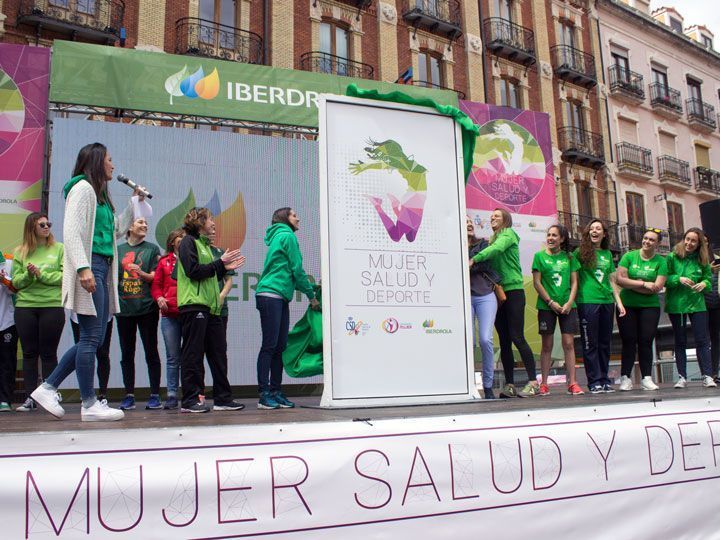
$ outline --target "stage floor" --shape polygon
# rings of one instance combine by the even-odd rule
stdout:
[[[144,402],[139,402],[137,410],[126,411],[125,420],[114,422],[84,423],[80,421],[80,404],[74,403],[65,405],[66,414],[63,420],[58,420],[42,410],[26,413],[9,412],[0,414],[0,433],[15,433],[65,431],[72,431],[80,429],[149,429],[203,426],[282,424],[309,422],[367,421],[387,419],[462,415],[484,413],[500,413],[504,411],[527,411],[573,407],[598,406],[702,398],[712,398],[720,395],[720,388],[704,389],[699,382],[693,382],[684,390],[673,389],[672,384],[662,385],[660,391],[648,392],[637,389],[627,392],[616,392],[609,394],[570,396],[565,393],[565,386],[551,386],[551,395],[525,399],[511,399],[481,400],[469,403],[368,408],[336,409],[318,409],[320,398],[316,396],[292,398],[298,406],[294,409],[268,410],[256,410],[257,400],[240,399],[246,406],[246,410],[231,412],[212,412],[204,414],[181,414],[176,410],[144,410]]]

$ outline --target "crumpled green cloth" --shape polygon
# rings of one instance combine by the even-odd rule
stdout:
[[[298,378],[315,376],[323,374],[323,345],[322,322],[322,313],[309,307],[303,317],[297,322],[289,333],[287,345],[282,358],[285,371],[290,377]],[[315,292],[317,300],[321,302],[321,288],[317,286]]]
[[[416,98],[399,91],[382,94],[377,90],[363,90],[353,83],[346,88],[346,96],[391,102],[395,102],[418,106],[432,107],[442,114],[451,117],[461,126],[464,172],[464,179],[466,184],[472,169],[476,139],[479,134],[479,128],[472,119],[459,109],[449,105],[442,105],[429,98]]]

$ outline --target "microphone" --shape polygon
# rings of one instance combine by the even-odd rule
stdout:
[[[126,176],[122,174],[117,174],[117,180],[126,185],[132,189],[137,189],[138,185]],[[147,198],[152,200],[153,196],[150,192],[145,189],[140,188],[140,192]]]

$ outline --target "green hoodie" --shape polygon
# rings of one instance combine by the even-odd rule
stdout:
[[[256,288],[256,293],[266,292],[280,295],[288,301],[292,300],[293,293],[297,289],[306,295],[311,301],[314,297],[313,287],[302,267],[302,257],[297,239],[293,230],[289,225],[282,223],[275,223],[267,229],[264,241],[269,248],[265,259],[263,272]]]
[[[711,269],[709,264],[703,265],[699,262],[697,253],[692,253],[681,259],[674,252],[666,257],[668,277],[666,283],[665,308],[666,313],[671,314],[693,313],[706,311],[706,307],[703,292],[696,292],[679,282],[680,277],[686,277],[697,283],[704,282],[707,290],[711,287]]]
[[[492,243],[472,258],[476,262],[480,262],[488,260],[495,271],[501,276],[503,290],[508,291],[523,289],[523,279],[519,256],[519,237],[513,229],[509,228],[505,228],[498,232],[491,241]]]
[[[15,251],[12,270],[12,283],[18,291],[16,298],[16,307],[62,307],[61,294],[63,271],[63,262],[64,248],[62,243],[56,242],[49,246],[43,245],[36,248],[31,254],[24,258],[20,256],[19,250]],[[40,268],[40,276],[38,279],[26,269],[29,262]]]
[[[92,253],[107,257],[114,257],[114,252],[113,248],[115,239],[114,234],[114,230],[115,224],[113,211],[111,207],[107,202],[97,204],[94,227],[93,232]],[[81,180],[87,181],[85,174],[80,174],[70,179],[65,185],[63,190],[65,200],[72,188]],[[78,271],[83,270],[80,267]]]

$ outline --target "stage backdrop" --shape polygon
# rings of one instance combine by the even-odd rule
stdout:
[[[180,226],[187,211],[194,206],[208,206],[217,217],[218,243],[224,247],[240,247],[247,260],[234,279],[234,287],[229,298],[228,356],[230,382],[235,385],[256,385],[256,360],[260,344],[260,323],[255,304],[254,290],[262,270],[266,249],[263,239],[273,211],[278,207],[291,206],[297,209],[302,221],[298,237],[304,258],[304,266],[309,275],[319,280],[319,235],[317,163],[317,146],[315,142],[199,130],[165,128],[57,118],[53,130],[53,154],[50,190],[50,219],[57,224],[54,232],[61,240],[64,208],[62,189],[70,174],[79,149],[89,142],[100,141],[107,145],[118,173],[122,173],[151,190],[153,211],[148,239],[164,249],[167,232]],[[122,387],[118,338],[112,335],[110,388]],[[136,380],[138,388],[149,386],[142,348],[138,339],[136,362]],[[110,185],[115,207],[123,208],[132,191],[114,180]],[[291,303],[291,322],[297,320],[307,308],[307,299]],[[61,352],[72,342],[68,324],[60,348]],[[76,381],[72,375],[64,385],[75,387]],[[296,382],[312,382],[322,380],[317,377]],[[161,357],[164,358],[164,346],[160,338]],[[286,384],[294,381],[286,377]]]
[[[477,398],[473,371],[465,218],[463,167],[459,129],[451,118],[429,109],[335,96],[320,96],[320,168],[324,307],[323,312],[325,383],[322,405],[332,406],[453,401]]]
[[[0,251],[11,251],[21,242],[23,224],[27,213],[40,210],[45,143],[50,49],[46,48],[0,43]]]
[[[475,150],[473,169],[467,182],[466,197],[468,213],[476,225],[476,236],[488,238],[492,235],[489,218],[494,209],[500,207],[508,209],[513,216],[513,227],[520,237],[520,258],[525,280],[526,303],[525,322],[525,336],[536,354],[540,354],[540,341],[537,329],[536,293],[532,284],[531,268],[533,255],[544,247],[547,228],[557,221],[557,212],[549,119],[548,114],[465,101],[461,101],[460,108],[469,115],[480,128]],[[553,356],[563,358],[560,346]]]

